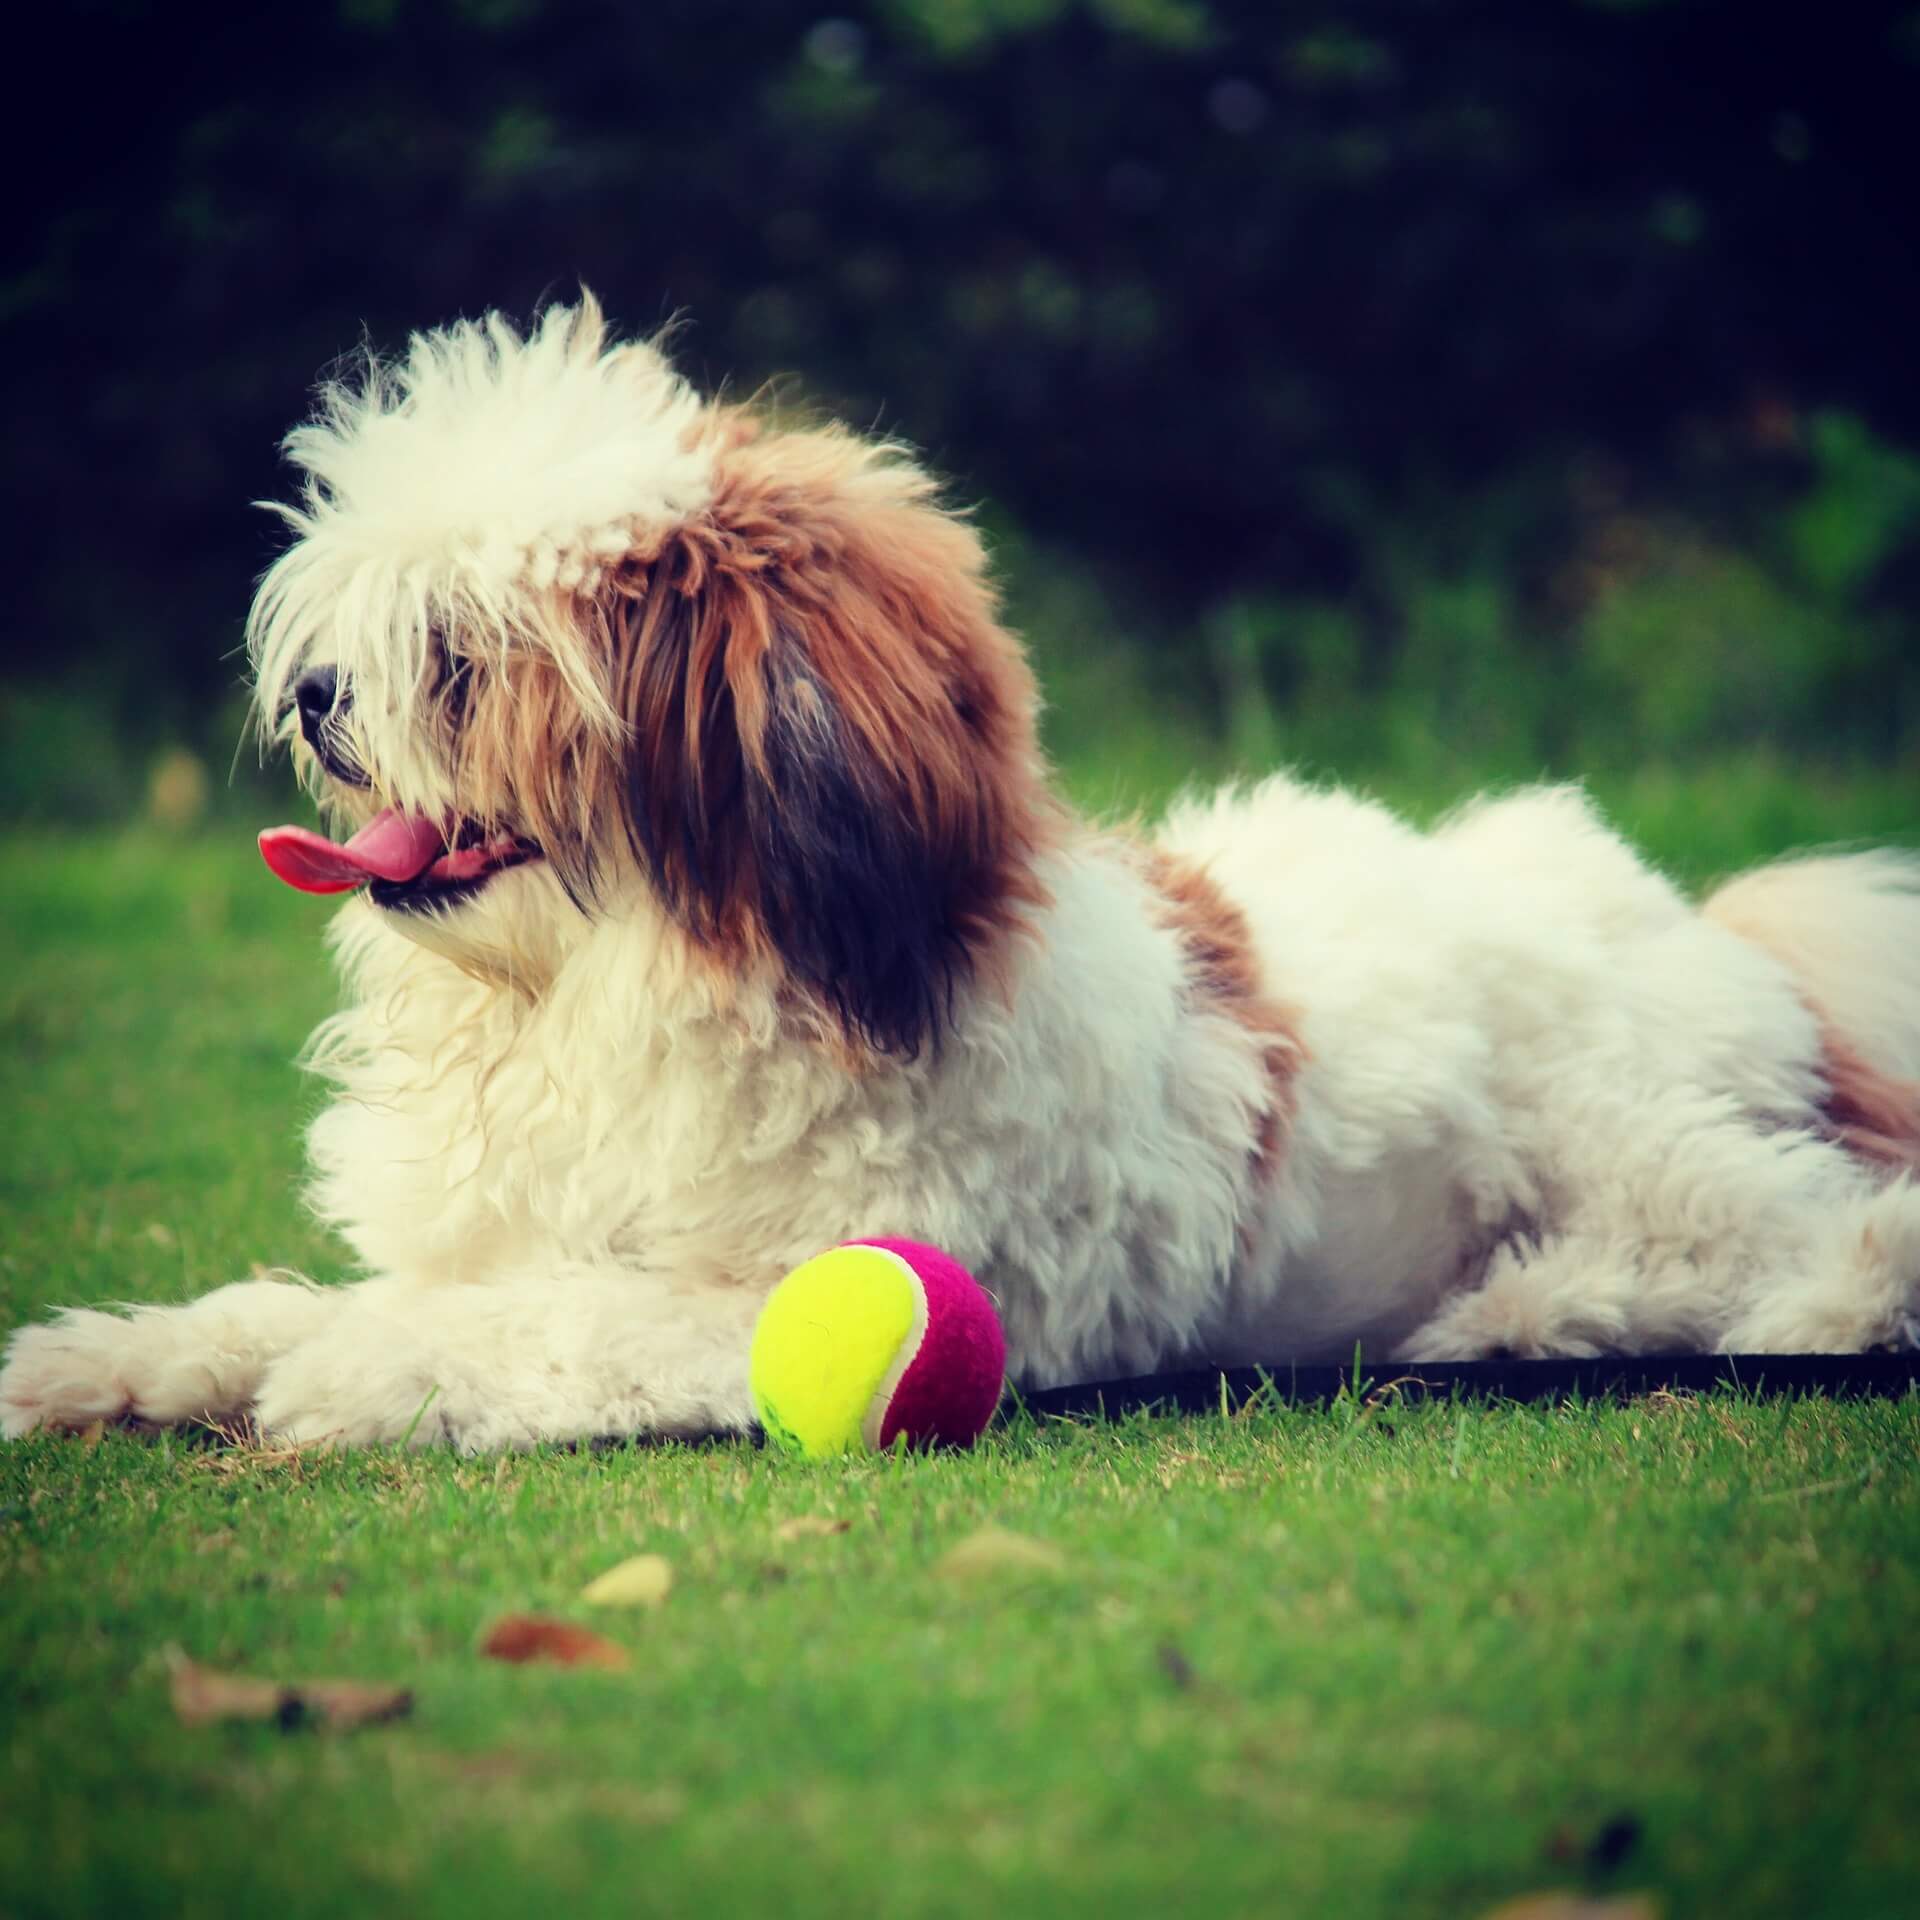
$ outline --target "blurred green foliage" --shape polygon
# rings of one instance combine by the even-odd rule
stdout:
[[[79,0],[50,20],[44,84],[0,130],[16,177],[50,183],[12,208],[0,284],[1,507],[24,555],[0,684],[0,816],[115,816],[140,802],[145,756],[181,740],[224,769],[240,732],[238,626],[274,531],[247,503],[279,489],[273,451],[318,370],[358,343],[493,305],[521,315],[586,281],[636,331],[684,313],[681,360],[706,385],[793,376],[809,398],[919,443],[983,513],[1053,698],[1053,745],[1086,784],[1102,764],[1254,769],[1282,755],[1393,787],[1745,758],[1920,779],[1920,415],[1910,340],[1920,272],[1907,136],[1920,95],[1920,7],[1867,2],[1820,15],[1701,0],[895,0],[835,11],[785,0],[365,0],[187,15],[144,0]]]

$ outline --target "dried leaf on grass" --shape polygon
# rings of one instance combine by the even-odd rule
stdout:
[[[804,1539],[834,1536],[849,1532],[852,1522],[821,1515],[805,1515],[790,1518],[780,1523],[775,1529],[775,1538],[782,1542],[794,1542]]]
[[[1662,1920],[1662,1906],[1653,1896],[1641,1894],[1598,1897],[1562,1890],[1527,1895],[1505,1902],[1483,1915],[1481,1920]]]
[[[303,1681],[293,1691],[301,1713],[318,1717],[329,1726],[342,1729],[394,1720],[410,1713],[415,1699],[411,1689],[349,1681]]]
[[[316,1723],[338,1731],[393,1720],[410,1713],[415,1699],[411,1689],[349,1681],[324,1680],[287,1683],[218,1671],[195,1663],[176,1647],[166,1650],[171,1702],[178,1720],[192,1727],[225,1720],[247,1720],[271,1723],[286,1731]]]
[[[1068,1571],[1068,1558],[1053,1545],[992,1525],[979,1530],[956,1543],[932,1564],[936,1577],[958,1581],[987,1580],[1033,1574],[1057,1575]]]
[[[569,1622],[533,1615],[510,1615],[496,1622],[482,1641],[480,1651],[486,1657],[513,1663],[548,1662],[569,1666],[587,1665],[612,1670],[624,1669],[628,1663],[627,1650],[592,1631]]]
[[[674,1576],[671,1564],[661,1555],[641,1554],[630,1558],[597,1577],[582,1590],[581,1599],[594,1606],[629,1608],[660,1608],[671,1593]]]

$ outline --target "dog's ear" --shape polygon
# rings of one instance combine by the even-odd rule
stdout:
[[[1031,680],[1016,645],[998,624],[973,530],[935,505],[927,479],[893,454],[830,432],[740,439],[723,462],[710,510],[627,582],[621,681],[630,736],[626,802],[634,850],[675,915],[699,941],[742,963],[767,954],[858,1045],[906,1057],[937,1041],[955,990],[1040,895],[1030,867],[1044,812]]]

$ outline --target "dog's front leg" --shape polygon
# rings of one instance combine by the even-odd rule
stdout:
[[[183,1305],[64,1310],[48,1322],[20,1328],[10,1338],[0,1376],[0,1434],[13,1439],[37,1428],[72,1432],[97,1419],[135,1418],[166,1425],[241,1415],[250,1407],[263,1374],[276,1357],[321,1335],[355,1290],[317,1287],[289,1273],[229,1284]]]
[[[349,1309],[272,1364],[260,1386],[256,1414],[266,1432],[296,1444],[449,1444],[470,1453],[629,1433],[686,1434],[743,1429],[753,1419],[747,1381],[750,1333],[765,1291],[716,1278],[700,1281],[642,1270],[577,1265],[495,1278],[418,1284],[392,1277],[364,1285]]]

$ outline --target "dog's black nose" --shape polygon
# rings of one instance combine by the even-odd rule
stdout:
[[[370,782],[342,728],[351,700],[350,690],[341,689],[337,670],[328,666],[311,668],[300,676],[292,688],[292,708],[297,710],[301,731],[326,774],[343,783],[365,789]]]
[[[318,750],[321,744],[319,737],[322,726],[335,710],[338,691],[338,676],[333,667],[316,667],[302,674],[293,688],[293,700],[300,718],[301,729],[308,742]]]

